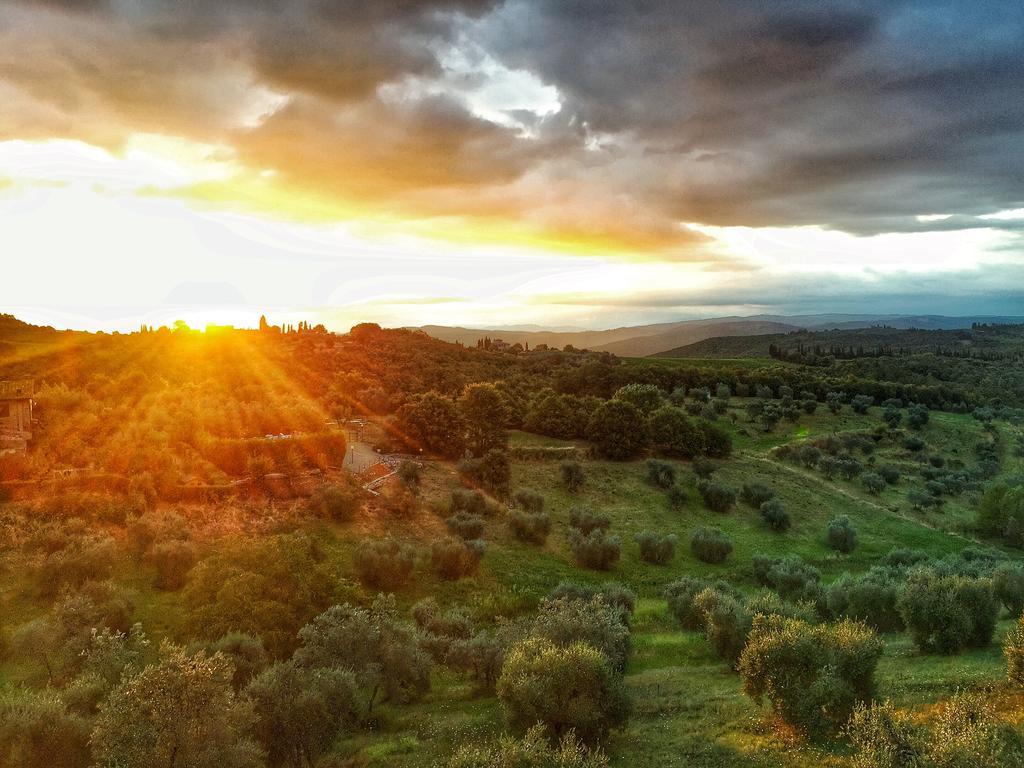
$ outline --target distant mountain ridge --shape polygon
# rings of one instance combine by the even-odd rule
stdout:
[[[965,329],[976,323],[1024,323],[1024,316],[967,316],[851,314],[825,313],[793,316],[777,315],[733,316],[584,331],[489,329],[428,325],[417,328],[433,337],[446,341],[471,346],[484,337],[499,338],[510,344],[528,344],[532,347],[542,344],[558,348],[568,345],[598,351],[606,351],[623,357],[666,356],[669,351],[717,337],[747,337],[789,333],[798,330],[845,330],[884,325],[896,329],[947,330]]]

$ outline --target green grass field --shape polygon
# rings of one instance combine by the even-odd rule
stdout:
[[[771,485],[792,516],[792,528],[784,534],[770,532],[757,511],[740,502],[726,515],[705,509],[696,491],[694,476],[687,462],[675,462],[688,498],[682,509],[671,509],[665,493],[646,481],[644,461],[616,462],[585,459],[586,485],[575,495],[564,489],[558,460],[514,461],[512,488],[530,487],[542,493],[554,527],[543,548],[514,541],[500,515],[490,518],[484,536],[489,546],[478,577],[450,583],[435,578],[426,567],[398,597],[403,608],[430,594],[444,604],[463,604],[477,616],[524,615],[563,578],[599,582],[611,579],[627,584],[640,597],[633,623],[634,654],[626,678],[635,705],[630,723],[606,745],[614,766],[841,766],[849,763],[843,743],[805,743],[781,737],[764,710],[741,692],[739,677],[714,655],[702,634],[680,631],[661,597],[662,586],[684,574],[722,577],[748,593],[756,590],[750,567],[753,556],[797,554],[819,568],[827,581],[846,571],[863,572],[894,547],[915,547],[941,556],[978,543],[964,533],[972,500],[958,497],[941,512],[915,516],[903,501],[912,479],[873,497],[854,482],[828,481],[814,471],[774,460],[769,452],[778,445],[839,432],[869,430],[881,423],[878,408],[861,417],[845,411],[837,418],[823,408],[793,424],[783,422],[770,434],[747,422],[737,400],[735,424],[728,416],[720,420],[734,435],[734,455],[716,472],[716,478],[738,489],[746,481]],[[336,743],[336,752],[367,766],[437,766],[460,745],[498,737],[503,731],[502,711],[495,697],[478,693],[464,678],[437,666],[430,695],[410,707],[384,707],[380,728]],[[878,697],[910,709],[926,707],[958,690],[1000,681],[1006,675],[999,645],[953,657],[919,656],[905,635],[886,636],[886,652],[877,674]],[[428,462],[422,480],[423,513],[414,519],[313,525],[308,529],[322,542],[334,571],[351,580],[353,555],[367,535],[394,535],[423,545],[444,532],[443,522],[430,508],[439,509],[459,482],[450,466]],[[567,546],[569,508],[585,505],[610,515],[613,533],[622,539],[622,557],[612,572],[600,573],[578,569]],[[133,590],[136,614],[154,640],[178,636],[183,610],[180,593],[153,591],[152,574],[124,561],[114,575]],[[951,457],[967,454],[983,432],[971,417],[936,413],[922,434],[930,450]],[[8,568],[0,574],[5,625],[10,629],[45,607],[33,598],[22,574]],[[697,560],[689,551],[689,537],[700,524],[718,526],[730,536],[735,549],[725,563],[713,567]],[[675,559],[663,567],[641,562],[634,535],[645,530],[677,534],[680,543]],[[859,547],[847,557],[830,550],[823,541],[826,522],[840,513],[850,517],[859,532]],[[0,664],[0,679],[41,684],[41,670],[23,661]],[[519,432],[511,434],[510,447],[567,447],[575,444]],[[876,461],[910,463],[896,447],[881,447]],[[1006,455],[1000,473],[1015,474],[1022,470],[1021,458]],[[352,594],[370,595],[353,581]],[[1002,637],[1010,622],[1003,620],[996,635]]]

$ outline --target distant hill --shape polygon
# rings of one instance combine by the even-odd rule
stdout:
[[[734,316],[585,331],[501,329],[487,329],[428,325],[417,329],[441,340],[472,346],[482,337],[499,338],[510,344],[518,343],[535,347],[541,343],[558,349],[570,344],[576,348],[610,352],[623,357],[643,357],[662,353],[666,356],[675,356],[678,349],[712,338],[729,337],[764,337],[769,334],[783,334],[794,330],[855,329],[883,326],[893,329],[953,330],[968,329],[975,323],[1024,323],[1024,317],[876,315],[838,314],[818,314],[790,316],[778,315]],[[767,349],[768,342],[755,345],[756,349]]]
[[[887,325],[864,328],[837,328],[817,331],[801,330],[777,334],[754,336],[736,335],[710,338],[657,353],[650,356],[669,358],[763,358],[800,354],[838,357],[868,355],[876,353],[903,354],[941,351],[946,354],[961,354],[978,356],[1002,354],[1024,355],[1024,324],[1007,324],[954,329],[901,328]]]

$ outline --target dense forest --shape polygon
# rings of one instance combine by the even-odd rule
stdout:
[[[943,357],[933,351],[839,357],[828,367],[796,359],[629,359],[583,350],[471,348],[366,323],[340,335],[306,325],[258,330],[163,328],[122,335],[60,332],[0,317],[0,379],[34,381],[32,436],[27,451],[0,458],[0,765],[43,767],[442,766],[469,768],[701,765],[996,766],[1024,762],[1024,436],[1018,373],[1006,358]]]

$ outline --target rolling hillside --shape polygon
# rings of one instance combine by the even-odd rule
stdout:
[[[558,349],[570,344],[576,348],[610,352],[622,357],[642,357],[661,353],[672,357],[680,348],[717,337],[762,337],[753,348],[766,350],[771,341],[765,341],[768,334],[783,334],[798,330],[818,331],[831,329],[850,330],[884,326],[892,330],[910,329],[947,330],[970,329],[973,323],[1024,323],[1024,317],[873,315],[817,314],[792,316],[776,315],[734,316],[585,331],[543,331],[518,328],[474,328],[428,325],[417,328],[429,335],[445,341],[471,346],[484,337],[499,338],[510,344],[529,344],[532,348],[542,343]],[[702,356],[688,353],[680,356]],[[745,354],[732,356],[759,356]]]

